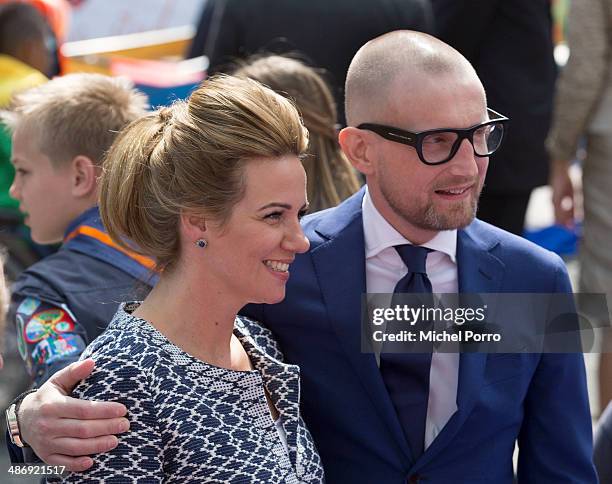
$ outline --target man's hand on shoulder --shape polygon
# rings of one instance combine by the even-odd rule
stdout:
[[[93,459],[87,455],[108,452],[118,445],[116,434],[129,431],[129,422],[125,416],[128,410],[120,403],[79,400],[69,396],[75,386],[92,372],[95,364],[93,360],[87,359],[72,364],[55,374],[36,392],[26,396],[19,410],[19,424],[22,438],[34,450],[38,457],[48,464],[65,466],[72,471],[84,471],[93,465]]]

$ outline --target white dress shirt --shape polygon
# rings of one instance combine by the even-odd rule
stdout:
[[[396,284],[409,271],[393,247],[399,244],[411,244],[388,223],[375,207],[367,189],[362,202],[365,247],[366,271],[366,285],[368,293],[393,293]],[[459,353],[433,353],[431,363],[429,396],[425,432],[424,449],[430,445],[457,409],[456,405],[459,363]],[[458,289],[458,277],[456,260],[457,230],[440,231],[433,239],[422,245],[434,251],[427,255],[426,266],[427,275],[431,282],[434,293],[456,293]],[[378,363],[380,348],[375,348]]]

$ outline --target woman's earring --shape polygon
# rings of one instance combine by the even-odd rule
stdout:
[[[206,248],[208,244],[206,240],[201,238],[197,240],[196,240],[195,244],[200,248]]]

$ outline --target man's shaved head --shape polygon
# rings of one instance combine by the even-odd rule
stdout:
[[[387,33],[368,42],[356,53],[349,67],[346,80],[345,99],[345,106],[348,126],[355,126],[363,122],[381,122],[384,118],[379,119],[389,107],[389,94],[393,85],[400,81],[405,89],[418,88],[420,83],[426,79],[430,82],[434,79],[448,74],[467,75],[479,80],[471,64],[458,51],[432,36],[422,33],[404,30]]]

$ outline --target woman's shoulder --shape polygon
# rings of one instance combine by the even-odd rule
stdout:
[[[164,350],[151,337],[149,328],[142,321],[134,317],[125,310],[129,303],[122,303],[105,331],[88,346],[81,356],[81,359],[92,358],[95,362],[95,366],[91,374],[76,387],[75,395],[81,398],[98,400],[119,401],[123,403],[148,402],[145,406],[152,405],[158,393],[158,382],[155,376],[161,366],[171,367],[164,356]]]
[[[238,330],[246,336],[250,337],[259,349],[264,352],[269,356],[279,361],[284,361],[284,356],[272,332],[261,323],[247,317],[240,315],[236,317],[235,325]]]
[[[125,309],[131,303],[122,303],[105,331],[94,340],[90,344],[81,355],[81,359],[92,358],[97,361],[101,359],[121,360],[138,361],[142,367],[151,367],[156,360],[155,355],[162,353],[162,349],[151,337],[151,329],[140,320],[129,313]]]

